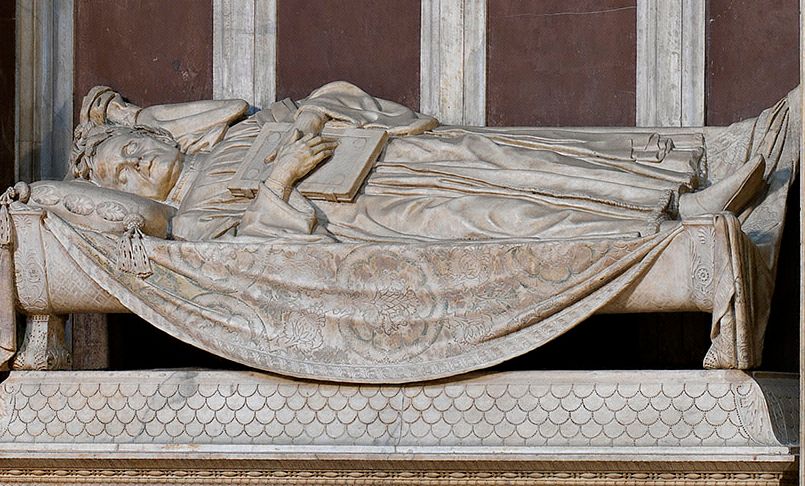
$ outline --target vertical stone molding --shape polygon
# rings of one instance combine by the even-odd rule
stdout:
[[[264,107],[276,100],[276,17],[277,7],[276,0],[213,0],[213,95],[215,99],[243,98],[254,106]]]
[[[424,113],[435,115],[444,124],[485,125],[486,97],[486,0],[421,0],[421,48],[420,89],[421,97],[420,110]]]
[[[16,74],[17,96],[16,100],[15,175],[16,180],[60,179],[66,174],[72,138],[73,94],[73,0],[16,0],[17,21]]]
[[[636,120],[637,126],[700,126],[704,125],[705,39],[705,0],[638,0],[637,29],[637,77]]]

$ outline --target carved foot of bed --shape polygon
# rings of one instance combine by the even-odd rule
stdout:
[[[65,343],[65,317],[61,316],[40,314],[27,317],[26,329],[23,343],[12,364],[12,368],[18,370],[52,370],[69,369],[71,357]]]

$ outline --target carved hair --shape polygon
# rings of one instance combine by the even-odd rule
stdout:
[[[179,144],[168,131],[158,128],[140,125],[132,127],[110,124],[98,125],[90,120],[77,126],[74,132],[70,163],[73,178],[91,180],[91,174],[94,167],[94,160],[98,147],[107,140],[118,135],[145,135],[177,148]]]

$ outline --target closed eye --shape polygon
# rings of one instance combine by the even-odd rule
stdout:
[[[123,146],[121,150],[122,154],[127,157],[134,155],[137,151],[140,145],[135,141],[130,141]]]

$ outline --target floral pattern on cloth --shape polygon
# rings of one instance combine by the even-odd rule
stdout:
[[[78,230],[51,216],[44,223],[88,275],[133,312],[168,333],[195,346],[255,368],[298,377],[346,382],[387,383],[429,380],[485,368],[530,351],[566,332],[625,291],[645,273],[668,245],[688,230],[682,223],[648,237],[625,239],[525,240],[439,244],[273,244],[232,241],[184,242],[144,238],[154,273],[145,279],[120,272],[113,263],[114,240],[99,233]],[[707,358],[717,367],[747,367],[757,363],[759,352],[755,320],[764,317],[761,309],[749,302],[740,282],[756,281],[757,276],[742,273],[763,271],[764,266],[745,266],[743,255],[752,248],[731,214],[715,216],[716,243],[730,248],[716,269],[729,268],[715,290],[714,346]]]

